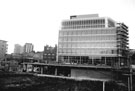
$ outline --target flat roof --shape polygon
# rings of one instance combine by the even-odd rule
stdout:
[[[79,64],[81,65],[75,64],[66,64],[56,63],[52,64],[48,63],[49,64],[45,63],[29,63],[25,62],[27,63],[21,63],[24,64],[32,65],[45,66],[50,66],[61,67],[65,67],[78,68],[89,68],[93,69],[91,68],[96,69],[112,69],[112,67],[111,66],[107,66],[95,65],[85,65]]]

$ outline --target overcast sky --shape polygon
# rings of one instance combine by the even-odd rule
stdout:
[[[33,43],[34,45],[34,50],[37,51],[43,51],[44,45],[48,44],[54,46],[58,41],[58,32],[60,29],[61,25],[61,21],[65,19],[69,19],[70,15],[91,14],[97,14],[97,13],[102,17],[107,16],[119,22],[124,22],[129,28],[129,38],[130,48],[135,49],[135,0],[0,0],[0,40],[4,40],[8,41],[8,53],[12,53],[14,49],[14,44],[18,44],[23,45],[27,42],[28,43]]]

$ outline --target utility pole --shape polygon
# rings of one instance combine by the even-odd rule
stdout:
[[[132,76],[133,72],[131,64],[132,64],[132,58],[131,60],[132,54],[129,54],[129,71],[128,84],[128,91],[132,91],[133,90],[132,83]]]
[[[131,55],[130,58],[130,90],[132,91],[132,73],[133,75],[132,65],[131,67],[132,62]]]
[[[132,83],[132,74],[133,72],[131,67],[130,71],[131,70],[130,74],[130,78],[131,82],[130,80],[131,84],[131,91],[133,90]]]

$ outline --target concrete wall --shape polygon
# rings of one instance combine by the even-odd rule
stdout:
[[[88,69],[80,69],[72,68],[71,71],[71,77],[79,78],[88,79],[94,79],[107,80],[112,80],[113,76],[112,72],[110,71],[111,72],[107,71],[100,70]]]

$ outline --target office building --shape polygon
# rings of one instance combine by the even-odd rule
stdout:
[[[19,45],[20,44],[15,44],[14,51],[15,54],[22,54],[23,52],[23,46]]]
[[[101,65],[112,66],[118,68],[122,66],[128,66],[128,60],[127,62],[128,54],[128,27],[123,23],[118,23],[111,19],[112,18],[104,17],[99,17],[98,14],[92,14],[90,15],[83,15],[71,16],[69,20],[66,20],[62,21],[62,26],[60,31],[59,31],[58,50],[58,60],[56,60],[63,63],[78,64],[84,64]]]
[[[7,52],[7,45],[8,47],[7,42],[8,41],[0,40],[0,60],[3,60],[5,56],[5,55]]]
[[[32,52],[34,47],[32,43],[25,43],[24,48],[24,53],[28,53]]]

